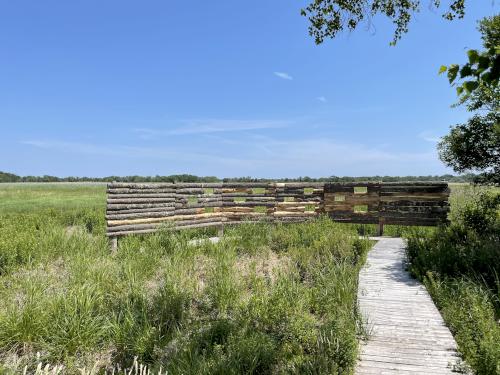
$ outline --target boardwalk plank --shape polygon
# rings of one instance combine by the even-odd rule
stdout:
[[[368,341],[362,344],[355,374],[453,374],[452,368],[460,362],[455,341],[428,293],[423,285],[409,275],[404,268],[404,241],[398,238],[379,238],[377,243],[369,253],[366,266],[360,271],[358,297],[360,309],[366,320],[370,335]]]

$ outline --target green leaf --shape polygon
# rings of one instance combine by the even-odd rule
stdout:
[[[469,50],[467,53],[469,59],[469,63],[472,64],[476,63],[477,59],[478,59],[479,55],[477,50]]]
[[[441,74],[447,71],[447,67],[448,66],[442,65],[439,70],[438,74]]]
[[[486,56],[482,55],[484,56],[479,56],[478,61],[478,67],[481,69],[485,69],[489,67],[490,59]]]
[[[449,80],[450,84],[454,81],[458,73],[459,69],[459,65],[455,64],[453,64],[449,66],[447,75]]]
[[[472,70],[470,65],[469,64],[465,64],[460,70],[460,78],[463,78],[472,75]]]
[[[462,86],[459,86],[456,88],[457,96],[459,96],[463,93],[464,89]]]
[[[479,85],[480,84],[476,81],[468,81],[464,82],[463,86],[467,92],[468,93],[470,93],[476,89]]]
[[[481,75],[481,80],[487,84],[493,83],[492,82],[492,76],[490,72],[488,71]]]

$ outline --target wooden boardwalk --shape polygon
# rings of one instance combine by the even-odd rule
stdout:
[[[369,340],[362,344],[356,374],[453,374],[452,368],[459,360],[454,339],[429,295],[423,285],[411,277],[404,269],[404,241],[398,238],[380,238],[368,255],[367,263],[360,273],[359,282],[358,299],[362,313],[367,321],[369,333]]]

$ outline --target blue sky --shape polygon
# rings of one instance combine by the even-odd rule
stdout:
[[[136,1],[120,0],[50,1],[0,0],[0,170],[26,175],[48,174],[62,176],[146,175],[188,173],[200,175],[274,177],[349,175],[422,175],[450,173],[438,159],[435,146],[437,138],[447,133],[449,126],[463,121],[470,115],[462,109],[449,108],[456,98],[445,78],[437,75],[439,65],[465,61],[465,48],[480,48],[480,38],[475,21],[500,9],[490,0],[467,1],[467,18],[449,23],[441,19],[439,11],[428,10],[426,5],[410,26],[410,31],[396,47],[389,47],[394,27],[382,18],[375,18],[368,32],[367,26],[316,47],[307,32],[307,20],[298,14],[305,1],[278,0],[240,1]]]

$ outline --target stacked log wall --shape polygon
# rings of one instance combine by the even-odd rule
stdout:
[[[265,183],[110,183],[107,187],[107,206],[106,215],[108,236],[116,237],[134,233],[151,233],[162,227],[173,229],[198,228],[245,222],[271,221],[292,222],[304,221],[322,214],[328,214],[334,221],[352,223],[378,223],[412,225],[435,225],[445,220],[449,209],[447,200],[449,193],[447,183]]]

